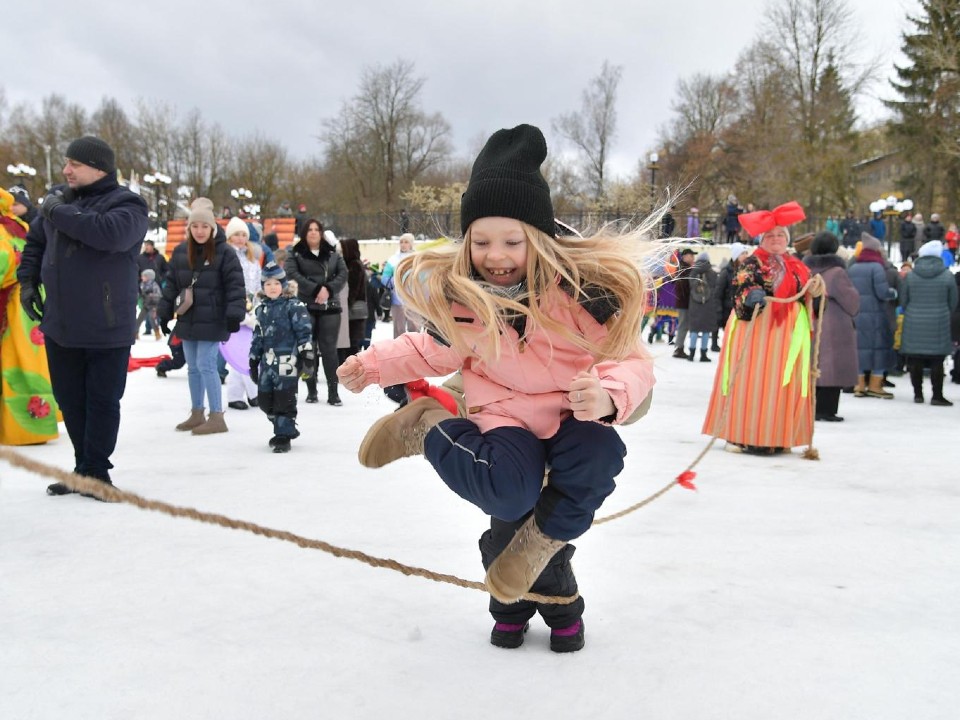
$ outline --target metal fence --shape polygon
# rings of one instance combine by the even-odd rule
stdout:
[[[417,236],[426,238],[447,237],[456,237],[460,235],[460,215],[458,210],[444,213],[410,212],[404,222],[394,213],[363,214],[327,213],[319,215],[326,228],[333,230],[338,237],[352,237],[360,239],[394,238],[405,232],[410,232]],[[622,227],[637,223],[645,217],[642,213],[634,214],[624,211],[598,213],[584,212],[558,214],[558,219],[583,233],[591,233],[605,226]],[[715,241],[726,241],[726,235],[723,225],[724,215],[701,215],[701,233],[707,221],[712,221],[716,229],[713,236]],[[818,231],[825,228],[826,218],[809,218],[793,229],[793,234]],[[673,236],[683,238],[686,234],[687,216],[682,214],[675,217],[676,224]]]

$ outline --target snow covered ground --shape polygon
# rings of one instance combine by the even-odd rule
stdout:
[[[75,496],[46,497],[47,479],[0,463],[0,719],[218,718],[585,718],[869,720],[954,719],[960,706],[960,572],[960,498],[956,452],[960,390],[947,386],[955,409],[913,404],[906,377],[899,380],[894,401],[842,397],[844,423],[816,425],[820,463],[791,456],[763,458],[725,453],[718,442],[697,469],[698,493],[676,488],[630,516],[596,527],[579,540],[575,564],[586,603],[586,650],[565,656],[548,651],[548,630],[535,618],[523,648],[509,652],[490,646],[485,594],[411,577],[270,539]],[[300,405],[301,437],[287,456],[269,453],[270,425],[259,410],[227,411],[228,434],[198,438],[172,429],[189,411],[185,369],[162,380],[149,368],[130,374],[114,474],[117,486],[143,496],[226,515],[471,580],[482,580],[477,541],[486,517],[447,490],[421,458],[408,459],[377,472],[356,463],[356,448],[371,420],[395,408],[376,388],[344,397],[344,406]],[[601,515],[621,510],[660,489],[681,471],[708,441],[699,432],[715,365],[678,361],[657,344],[659,382],[649,417],[621,431],[630,450],[626,469]],[[66,433],[54,443],[19,449],[27,456],[68,470],[73,464]],[[134,347],[137,356],[158,355],[164,344],[145,338]]]

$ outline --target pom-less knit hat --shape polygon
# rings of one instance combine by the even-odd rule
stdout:
[[[863,249],[872,250],[878,252],[882,251],[882,246],[879,240],[875,237],[867,233],[861,233],[861,243]]]
[[[106,142],[94,136],[84,136],[71,142],[65,154],[67,158],[84,164],[107,173],[115,172],[115,155],[113,150]]]
[[[539,168],[547,156],[547,148],[543,133],[536,127],[524,124],[511,129],[500,129],[490,137],[475,161],[467,188],[461,198],[461,231],[465,234],[470,224],[478,218],[495,216],[515,219],[526,223],[553,237],[556,232],[549,187]]]
[[[192,202],[190,214],[188,220],[188,224],[197,223],[204,223],[216,229],[217,225],[214,215],[214,207],[212,201],[207,198],[200,197]]]
[[[227,224],[225,230],[226,237],[229,238],[233,235],[239,233],[245,234],[249,240],[250,234],[248,226],[244,221],[237,217],[232,217]]]

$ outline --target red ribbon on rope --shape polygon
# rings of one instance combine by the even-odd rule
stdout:
[[[678,485],[689,490],[697,491],[696,485],[692,482],[696,475],[695,471],[687,470],[677,476],[676,481]]]

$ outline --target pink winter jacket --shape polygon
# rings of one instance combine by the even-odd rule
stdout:
[[[543,440],[555,435],[562,421],[571,414],[566,394],[578,371],[587,371],[600,378],[602,387],[610,394],[616,407],[615,424],[627,420],[648,394],[655,383],[652,360],[644,355],[638,342],[636,351],[624,360],[595,363],[594,357],[565,339],[529,326],[523,342],[513,328],[508,328],[502,338],[500,360],[485,363],[475,355],[464,357],[455,350],[440,343],[427,333],[407,333],[395,339],[376,343],[358,356],[371,383],[387,386],[427,377],[444,376],[461,369],[469,418],[484,432],[503,426],[524,427]],[[558,289],[540,306],[548,315],[597,343],[608,333],[585,309]],[[480,322],[472,312],[456,304],[452,306],[454,317],[476,323]]]

